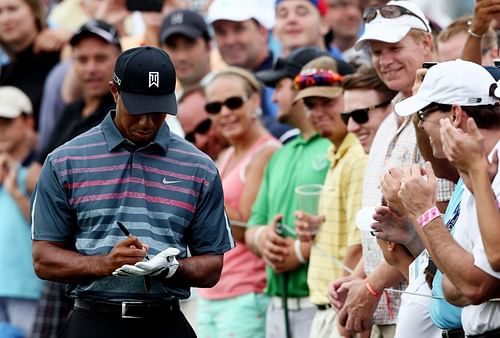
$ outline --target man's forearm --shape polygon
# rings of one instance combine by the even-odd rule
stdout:
[[[219,281],[223,265],[223,254],[204,254],[206,255],[194,256],[179,260],[180,265],[172,279],[176,281],[193,287],[208,288],[212,287]]]
[[[376,292],[380,293],[385,289],[393,286],[404,281],[405,281],[405,276],[396,268],[383,261],[378,265],[374,271],[367,276],[369,283]]]

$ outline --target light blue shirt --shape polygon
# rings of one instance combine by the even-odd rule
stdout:
[[[437,299],[433,298],[431,304],[430,312],[433,323],[438,327],[444,330],[462,328],[461,317],[462,308],[457,307],[449,303],[443,299]],[[449,203],[443,218],[444,223],[446,224],[453,218],[455,211],[460,204],[463,192],[464,192],[464,185],[462,180],[460,179],[457,184]],[[436,297],[444,297],[442,285],[443,274],[438,270],[437,270],[433,280],[432,291],[432,295]],[[453,228],[450,232],[453,233]]]
[[[1,212],[0,223],[0,258],[0,297],[32,299],[39,299],[43,282],[37,278],[34,272],[32,260],[32,244],[29,224],[18,207],[15,201],[7,191],[0,184],[0,208]],[[18,183],[21,191],[25,193],[25,186],[26,168],[20,168],[18,175]]]

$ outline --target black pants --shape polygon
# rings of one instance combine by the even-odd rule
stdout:
[[[143,337],[152,338],[196,338],[196,334],[180,310],[171,311],[148,318],[132,319],[125,319],[79,308],[75,308],[70,314],[59,336],[61,338],[111,338],[115,337],[124,338],[139,338]]]

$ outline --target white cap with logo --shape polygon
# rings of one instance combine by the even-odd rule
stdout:
[[[475,63],[458,59],[454,61],[449,61],[437,64],[428,70],[420,87],[417,94],[400,102],[395,105],[395,112],[401,116],[407,116],[419,111],[432,103],[445,104],[450,105],[455,104],[463,106],[493,105],[498,102],[498,98],[493,96],[492,89],[496,82],[492,75],[483,67]]]
[[[10,86],[0,86],[0,117],[5,118],[12,119],[16,118],[22,114],[33,115],[33,110],[31,101],[27,95],[23,91],[16,87]]]
[[[373,20],[365,24],[365,30],[363,34],[358,40],[355,45],[355,50],[360,50],[370,40],[380,41],[390,43],[396,43],[400,41],[408,34],[411,29],[416,29],[428,32],[431,32],[429,22],[420,8],[415,4],[409,1],[394,1],[394,0],[381,7],[394,6],[401,7],[402,11],[399,12],[400,16],[386,17],[380,14],[380,9],[376,9],[379,10]]]

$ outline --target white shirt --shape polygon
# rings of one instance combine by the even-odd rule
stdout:
[[[465,187],[461,203],[461,212],[456,224],[456,230],[454,234],[454,238],[462,247],[473,255],[474,265],[491,276],[500,279],[500,272],[495,272],[491,267],[487,259],[479,227],[475,202],[474,198],[469,190]],[[466,335],[474,335],[500,328],[500,302],[488,302],[477,305],[469,305],[465,307],[462,312],[462,324]],[[492,184],[492,188],[498,201],[500,195],[500,175],[496,174]],[[500,141],[495,146],[496,149],[500,149]]]

